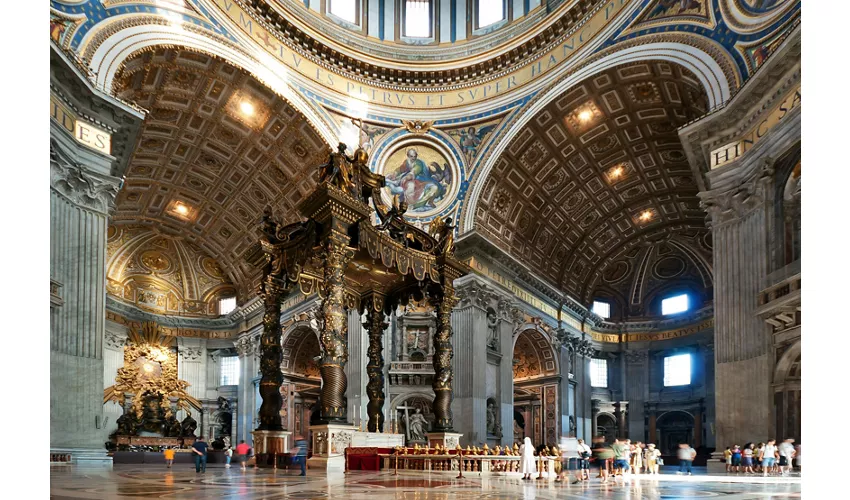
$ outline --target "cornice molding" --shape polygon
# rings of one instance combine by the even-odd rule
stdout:
[[[696,177],[701,191],[707,190],[705,175],[710,174],[709,163],[710,152],[715,148],[729,142],[730,138],[752,126],[753,122],[774,105],[788,88],[800,81],[801,73],[801,27],[798,25],[777,50],[736,92],[724,105],[688,124],[678,129],[685,153]]]
[[[562,38],[575,32],[580,25],[608,2],[594,0],[579,0],[560,17],[554,17],[551,25],[529,40],[487,60],[462,67],[441,70],[430,67],[426,70],[403,69],[363,62],[360,58],[338,51],[307,33],[274,7],[260,0],[233,0],[236,4],[241,4],[256,22],[263,23],[276,33],[279,40],[316,63],[352,78],[368,78],[377,83],[399,87],[438,87],[476,82],[533,59],[536,55],[544,53],[563,41]]]

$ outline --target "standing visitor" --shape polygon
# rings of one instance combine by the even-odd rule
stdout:
[[[530,480],[533,473],[536,473],[536,466],[534,456],[534,448],[529,436],[525,437],[524,441],[520,448],[521,460],[520,458],[521,470],[523,474],[523,480]]]
[[[628,460],[628,447],[627,443],[619,439],[615,439],[613,446],[614,462],[613,466],[615,477],[621,474],[629,469]]]
[[[753,467],[754,443],[747,443],[744,447],[742,454],[742,466],[745,473],[753,474],[754,472]]]
[[[583,480],[589,480],[589,461],[592,455],[592,451],[590,447],[585,443],[583,439],[578,439],[578,453],[580,457],[580,464],[581,476]]]
[[[636,442],[632,451],[633,471],[634,474],[640,474],[643,467],[643,454],[644,450],[640,441]]]
[[[796,466],[801,472],[801,445],[802,444],[798,443],[795,448],[795,458]]]
[[[692,463],[696,455],[696,451],[687,443],[683,443],[679,445],[678,456],[680,463],[680,467],[677,474],[682,474],[686,471],[688,475],[692,475]]]
[[[793,444],[795,440],[790,438],[785,440],[779,445],[778,449],[780,457],[779,460],[779,470],[780,474],[785,475],[790,474],[795,453]]]
[[[735,472],[740,472],[740,469],[742,457],[742,451],[739,445],[735,444],[732,449],[732,466]]]
[[[600,476],[602,479],[602,483],[606,483],[608,479],[608,475],[607,462],[614,457],[614,452],[611,446],[607,445],[604,441],[604,437],[595,437],[593,441],[594,445],[592,451],[592,455],[595,463],[598,467],[600,471]]]
[[[226,461],[225,468],[229,468],[231,467],[231,463],[233,452],[232,448],[229,445],[225,450],[224,455],[225,453],[225,459]]]
[[[295,437],[295,447],[290,451],[294,455],[293,462],[297,462],[300,466],[301,470],[300,476],[306,476],[307,443],[305,438],[299,435]]]
[[[661,456],[661,452],[656,448],[654,444],[649,444],[647,448],[646,455],[646,461],[647,473],[658,475],[659,471],[659,465],[658,461]]]
[[[192,450],[195,455],[194,457],[196,469],[196,473],[205,473],[207,461],[207,450],[208,446],[202,437],[198,437],[192,446]]]
[[[765,446],[760,457],[762,465],[763,471],[763,475],[766,476],[772,471],[775,461],[777,450],[774,439],[770,439]]]
[[[250,448],[243,439],[237,446],[236,449],[237,461],[240,462],[242,470],[246,470],[246,466],[250,449]]]
[[[762,452],[765,445],[764,443],[758,443],[754,450],[753,457],[753,468],[755,472],[761,472],[762,468],[762,464],[761,459]]]
[[[724,452],[724,458],[726,465],[726,473],[731,472],[732,464],[732,454],[731,447],[727,446]]]
[[[163,452],[164,457],[167,467],[167,468],[171,468],[173,463],[175,452],[174,448],[168,447]]]

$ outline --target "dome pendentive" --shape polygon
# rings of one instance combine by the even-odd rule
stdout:
[[[109,226],[107,246],[107,294],[147,311],[165,315],[196,316],[217,316],[219,312],[219,298],[234,296],[235,290],[217,261],[203,253],[197,246],[182,239],[166,235],[147,227],[131,225]]]

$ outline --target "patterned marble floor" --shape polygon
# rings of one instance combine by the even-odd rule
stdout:
[[[206,474],[196,474],[192,465],[180,465],[171,470],[155,465],[118,465],[98,467],[66,466],[51,466],[51,499],[117,499],[147,497],[175,499],[219,498],[270,499],[404,499],[419,500],[472,499],[476,500],[594,498],[631,499],[721,498],[725,500],[801,498],[800,477],[767,479],[737,476],[710,476],[703,474],[688,477],[664,474],[655,478],[642,476],[616,483],[601,484],[598,479],[574,485],[564,485],[550,481],[523,481],[516,477],[479,477],[474,474],[459,480],[448,474],[401,473],[396,477],[390,473],[357,472],[327,476],[316,473],[303,478],[294,471],[250,470],[243,472],[237,468],[208,467]]]

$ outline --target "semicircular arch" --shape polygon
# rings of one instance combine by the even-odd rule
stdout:
[[[513,350],[513,378],[515,382],[529,380],[559,374],[559,362],[558,357],[547,335],[537,328],[529,328],[521,331],[515,336]]]
[[[476,210],[483,186],[499,158],[515,135],[549,104],[559,98],[572,87],[614,67],[629,63],[661,60],[677,64],[694,73],[706,91],[708,98],[708,108],[713,109],[723,104],[731,98],[732,90],[728,77],[721,66],[712,56],[697,48],[682,42],[671,42],[667,41],[642,44],[618,50],[591,62],[561,80],[538,96],[524,109],[513,117],[490,142],[494,145],[475,172],[465,199],[460,217],[459,234],[474,230]]]
[[[148,23],[138,24],[120,29],[103,39],[102,34],[115,30],[114,26],[122,24],[121,18],[98,26],[87,34],[84,42],[95,39],[99,42],[86,48],[83,55],[95,74],[95,85],[102,89],[112,89],[115,78],[125,62],[140,52],[158,47],[170,48],[181,47],[222,59],[248,73],[281,97],[291,103],[306,119],[328,146],[335,147],[339,140],[334,126],[320,114],[312,104],[291,87],[285,66],[261,59],[271,57],[259,52],[256,57],[234,45],[193,30],[186,30],[171,24]]]

